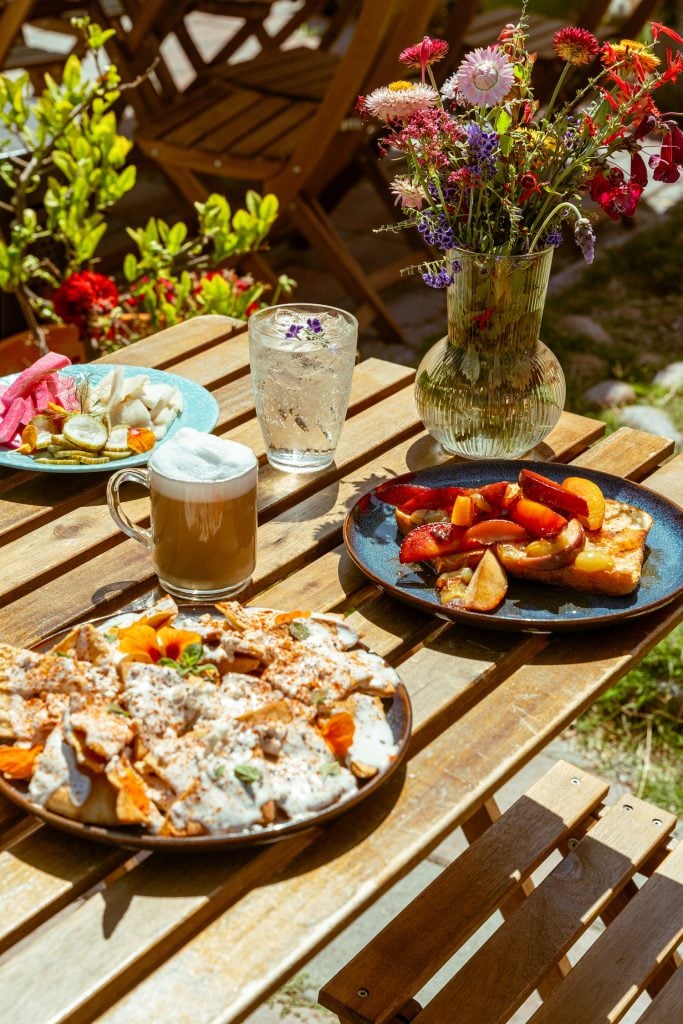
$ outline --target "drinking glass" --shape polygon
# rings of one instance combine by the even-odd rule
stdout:
[[[313,472],[330,465],[333,461],[347,409],[356,354],[358,324],[355,317],[342,309],[317,304],[286,304],[262,309],[250,317],[248,324],[251,373],[256,412],[265,443],[268,462],[277,469],[293,472]]]
[[[255,566],[257,515],[257,459],[246,446],[184,428],[150,457],[146,469],[120,470],[112,475],[107,486],[107,499],[112,517],[120,529],[150,550],[154,568],[164,589],[180,598],[211,601],[232,596],[248,586]],[[126,482],[138,483],[150,490],[151,529],[143,529],[133,524],[120,505],[119,488]],[[227,464],[220,462],[221,454],[227,450]],[[208,462],[200,458],[208,449]],[[211,463],[212,452],[217,460]]]

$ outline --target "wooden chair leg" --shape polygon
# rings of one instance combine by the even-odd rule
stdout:
[[[405,339],[398,324],[379,295],[371,286],[367,276],[361,267],[343,244],[320,204],[315,200],[298,196],[291,200],[288,207],[288,213],[292,220],[331,268],[344,282],[346,286],[359,301],[368,303],[374,311],[374,317],[379,323],[385,340],[401,345],[405,344]]]
[[[473,842],[482,835],[496,821],[501,817],[501,812],[494,798],[489,798],[463,825],[463,831],[469,843]],[[555,989],[568,974],[571,968],[570,960],[565,956],[558,962],[556,966],[538,985],[539,993],[544,1000]],[[500,906],[501,914],[506,921],[535,889],[533,881],[529,878],[524,880],[521,884]]]

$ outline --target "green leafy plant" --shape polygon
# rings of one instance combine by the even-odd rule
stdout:
[[[125,165],[132,143],[117,132],[116,118],[112,108],[121,93],[120,78],[114,65],[104,66],[102,46],[114,32],[91,25],[86,18],[77,22],[86,36],[87,48],[94,56],[99,74],[94,80],[85,75],[80,59],[73,54],[66,59],[61,84],[46,73],[44,90],[35,97],[27,73],[15,78],[0,74],[0,121],[8,135],[0,153],[0,177],[8,195],[0,204],[0,208],[11,216],[7,237],[0,236],[0,288],[16,295],[26,320],[43,350],[47,350],[38,317],[55,319],[44,289],[57,287],[62,277],[91,260],[106,230],[105,212],[135,185],[136,168]],[[41,251],[41,243],[50,238],[62,252],[61,266]]]
[[[82,18],[73,20],[84,36],[87,50],[95,60],[98,75],[89,77],[77,56],[67,58],[60,84],[47,74],[43,90],[35,95],[27,74],[16,79],[0,73],[0,122],[9,137],[0,147],[0,177],[7,193],[0,206],[10,216],[6,238],[0,234],[0,289],[16,296],[27,324],[44,353],[47,346],[41,320],[74,324],[92,353],[116,348],[201,313],[215,313],[245,319],[260,306],[259,300],[268,286],[234,270],[237,259],[262,248],[279,210],[276,196],[247,192],[244,209],[232,210],[224,196],[215,194],[195,206],[198,227],[192,232],[183,221],[172,224],[152,216],[144,227],[127,229],[137,251],[126,254],[120,274],[109,276],[93,271],[97,250],[107,230],[106,214],[136,183],[136,168],[128,162],[132,142],[119,133],[114,106],[124,89],[133,88],[142,80],[122,85],[116,67],[106,62],[103,46],[112,34]],[[272,301],[292,290],[294,282],[282,275]]]

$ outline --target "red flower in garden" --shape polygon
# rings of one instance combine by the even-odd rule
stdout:
[[[115,282],[111,278],[96,272],[86,270],[71,274],[53,294],[52,299],[54,310],[63,322],[76,325],[82,338],[87,336],[89,324],[98,316],[111,311],[119,302],[119,294]]]
[[[598,203],[611,219],[617,220],[622,216],[632,216],[635,211],[643,189],[634,179],[628,182],[624,179],[623,172],[618,168],[612,168],[606,177],[600,170],[590,182],[590,195],[593,200]]]
[[[447,53],[449,48],[448,43],[443,40],[435,39],[425,36],[421,43],[415,44],[404,49],[399,56],[399,61],[407,67],[421,70],[422,79],[423,83],[425,79],[425,71],[427,67],[443,59]]]
[[[126,304],[129,308],[136,309],[144,305],[144,297],[143,286],[149,284],[150,278],[145,275],[136,282],[132,287],[131,293],[127,299]],[[171,304],[175,298],[175,288],[172,281],[163,277],[158,277],[155,285],[165,287],[164,299]]]
[[[590,63],[598,54],[600,47],[599,42],[591,32],[582,28],[569,26],[558,30],[553,37],[553,46],[556,53],[560,58],[570,64],[578,66]]]

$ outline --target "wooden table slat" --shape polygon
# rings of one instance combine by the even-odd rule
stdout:
[[[235,337],[246,332],[246,323],[227,316],[203,315],[176,326],[161,331],[130,346],[125,347],[102,357],[95,362],[129,365],[161,369],[176,373],[175,364],[197,355],[214,346],[219,341]]]

